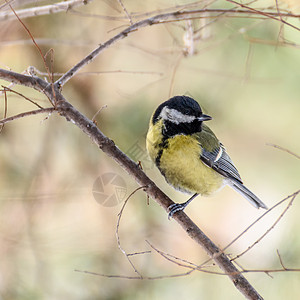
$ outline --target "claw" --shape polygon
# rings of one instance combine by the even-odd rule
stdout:
[[[168,218],[170,220],[176,212],[184,210],[185,206],[186,207],[185,203],[175,203],[173,204],[168,207],[169,211]]]
[[[175,203],[169,206],[168,208],[169,210],[168,219],[172,218],[175,213],[179,211],[183,211],[190,202],[197,196],[199,195],[196,192],[192,197],[185,202],[183,203]]]

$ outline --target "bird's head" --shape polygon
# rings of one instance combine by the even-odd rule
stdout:
[[[192,134],[201,131],[202,122],[207,121],[212,119],[210,116],[203,114],[200,105],[195,100],[190,97],[186,96],[176,96],[162,103],[156,110],[153,115],[152,120],[152,124],[155,125],[158,121],[162,120],[163,124],[163,135],[168,136],[172,136],[180,134]]]

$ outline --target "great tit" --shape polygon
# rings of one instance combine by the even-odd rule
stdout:
[[[257,208],[262,208],[267,209],[267,206],[256,196],[244,186],[238,171],[226,151],[223,145],[218,139],[210,128],[202,122],[212,120],[210,116],[203,114],[200,106],[193,98],[186,96],[175,96],[159,105],[152,116],[150,122],[146,140],[146,146],[150,157],[165,178],[168,183],[176,189],[194,195],[184,203],[175,203],[169,207],[169,217],[172,217],[174,213],[184,209],[197,195],[207,196],[217,191],[227,184],[243,195],[251,204]]]

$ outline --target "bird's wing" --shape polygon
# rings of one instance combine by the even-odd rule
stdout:
[[[217,138],[211,130],[207,126],[203,124],[201,132],[196,134],[199,143],[202,149],[202,154],[201,152],[200,158],[205,164],[213,169],[225,177],[231,179],[235,180],[242,183],[242,181],[238,171],[234,165],[231,159],[227,153],[225,147],[219,142]]]

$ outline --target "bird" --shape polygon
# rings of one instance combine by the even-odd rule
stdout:
[[[212,117],[203,113],[199,103],[189,96],[182,95],[180,96],[175,96],[160,104],[151,116],[149,127],[146,138],[146,149],[151,159],[164,177],[167,182],[177,190],[193,195],[186,202],[172,204],[168,208],[170,219],[177,211],[183,211],[192,200],[199,195],[208,196],[218,191],[226,185],[228,185],[245,197],[254,207],[259,208],[268,209],[264,203],[243,184],[240,174],[227,153],[225,147],[218,139],[214,133],[204,122],[212,120]]]

